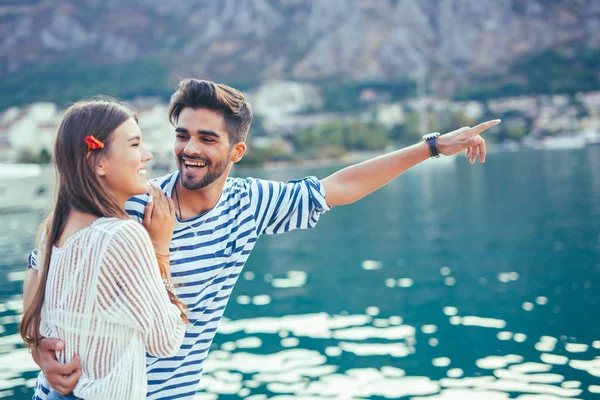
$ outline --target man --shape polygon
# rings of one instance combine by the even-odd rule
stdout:
[[[172,274],[179,298],[188,305],[190,323],[178,355],[169,359],[147,358],[148,399],[192,398],[196,391],[207,355],[230,295],[248,257],[260,235],[314,227],[321,214],[336,206],[352,203],[380,188],[413,166],[439,154],[450,155],[466,150],[472,164],[479,154],[480,162],[485,162],[486,151],[485,140],[478,135],[501,121],[490,121],[471,128],[466,127],[440,136],[436,134],[428,135],[423,142],[343,169],[320,181],[314,177],[282,183],[249,178],[228,178],[232,165],[241,160],[246,150],[245,142],[252,118],[250,106],[240,92],[225,85],[193,79],[181,81],[177,91],[171,98],[169,118],[175,129],[175,154],[179,171],[154,180],[167,197],[171,197],[176,208],[177,220],[169,248]],[[65,344],[57,340],[45,339],[40,347],[33,350],[34,359],[42,369],[34,398],[44,399],[50,385],[60,393],[71,393],[81,374],[77,358],[66,364],[58,364],[53,351]],[[142,222],[150,231],[155,212],[147,202],[147,196],[139,196],[130,200],[126,206],[128,213]],[[26,305],[28,289],[37,278],[35,254],[32,254],[24,291]]]

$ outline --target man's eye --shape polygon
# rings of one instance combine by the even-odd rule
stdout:
[[[183,140],[187,139],[187,136],[185,135],[177,135],[177,138]]]
[[[206,142],[215,142],[215,140],[211,138],[203,138],[203,141]]]

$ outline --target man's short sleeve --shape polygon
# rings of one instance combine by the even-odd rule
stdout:
[[[324,189],[320,181],[315,177],[308,177],[300,180],[292,180],[286,183],[249,178],[245,181],[249,182],[251,202],[254,208],[257,223],[258,233],[276,234],[298,229],[306,229],[313,228],[318,221],[321,214],[330,209],[326,202]]]
[[[143,223],[144,213],[148,198],[148,195],[144,194],[145,195],[140,195],[130,198],[125,204],[124,208],[127,213],[131,218],[139,223]]]
[[[32,268],[36,270],[39,270],[38,263],[38,253],[37,249],[34,249],[30,254],[28,257],[28,265],[27,269],[28,269]]]

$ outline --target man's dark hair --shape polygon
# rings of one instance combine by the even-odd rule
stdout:
[[[251,123],[253,117],[250,105],[246,100],[243,94],[238,90],[226,85],[198,79],[191,78],[182,80],[179,84],[178,90],[172,95],[168,114],[171,124],[176,125],[180,114],[183,109],[187,107],[194,109],[205,108],[217,111],[222,113],[224,118],[224,127],[228,134],[230,145],[240,142],[245,142]]]

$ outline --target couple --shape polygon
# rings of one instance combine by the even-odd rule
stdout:
[[[56,141],[55,158],[59,175],[58,198],[38,253],[32,252],[24,288],[25,313],[21,331],[41,371],[33,399],[60,398],[73,392],[70,398],[135,399],[191,399],[196,392],[205,361],[220,320],[237,279],[259,236],[314,227],[322,213],[334,206],[352,203],[380,188],[411,167],[433,156],[451,155],[464,150],[472,163],[486,156],[485,140],[478,135],[500,121],[489,121],[472,128],[465,127],[444,135],[429,134],[418,144],[345,168],[322,180],[312,177],[283,183],[250,178],[228,178],[232,165],[243,157],[252,116],[251,107],[240,92],[226,85],[186,78],[172,96],[168,117],[174,126],[175,154],[179,170],[152,182],[152,188],[145,182],[145,164],[152,156],[141,146],[141,134],[134,115],[124,106],[113,101],[94,101],[75,104],[66,112]]]

